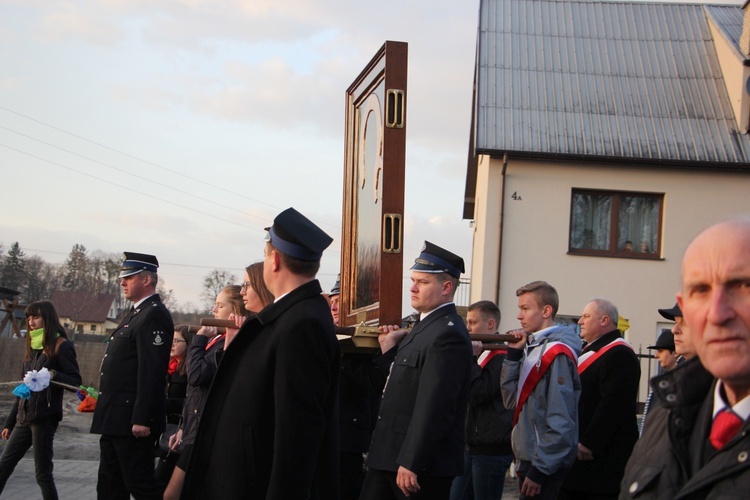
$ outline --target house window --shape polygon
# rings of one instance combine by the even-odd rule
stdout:
[[[96,332],[96,326],[97,325],[93,324],[91,326],[91,332],[94,333]]]
[[[663,203],[663,194],[625,192],[573,189],[572,194],[569,248],[569,253],[577,254],[631,258],[659,258],[661,250],[661,226]]]

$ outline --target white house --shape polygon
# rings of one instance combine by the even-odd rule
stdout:
[[[559,318],[576,319],[590,297],[611,299],[630,322],[626,337],[638,352],[654,341],[660,329],[671,326],[656,310],[673,306],[679,285],[681,255],[692,237],[711,223],[737,214],[750,213],[750,59],[750,14],[739,6],[662,3],[525,0],[481,0],[469,158],[463,218],[472,220],[474,229],[471,300],[496,299],[503,314],[500,329],[505,330],[518,327],[515,289],[533,280],[543,279],[557,288],[561,300]]]

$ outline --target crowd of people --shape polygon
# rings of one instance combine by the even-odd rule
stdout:
[[[674,307],[657,311],[675,326],[662,332],[652,346],[663,372],[653,378],[639,427],[638,417],[640,362],[618,328],[619,310],[610,300],[595,297],[582,306],[577,328],[555,322],[560,299],[554,286],[535,280],[517,289],[519,329],[510,332],[507,344],[472,341],[471,334],[497,334],[501,313],[494,301],[482,300],[470,305],[464,322],[453,301],[465,263],[461,257],[428,241],[411,268],[410,304],[420,317],[410,330],[400,325],[381,325],[378,352],[341,352],[339,341],[341,280],[326,295],[316,277],[322,255],[333,239],[292,207],[279,214],[267,230],[263,261],[247,267],[242,285],[228,285],[216,296],[213,317],[230,321],[233,327],[176,327],[156,292],[158,261],[154,255],[126,252],[120,275],[122,289],[133,306],[113,333],[102,362],[100,390],[90,432],[101,435],[97,493],[99,499],[354,499],[500,499],[509,467],[517,475],[519,498],[552,499],[665,498],[742,498],[750,491],[750,437],[750,221],[724,221],[703,231],[690,243],[683,257],[681,286]],[[0,492],[21,456],[33,445],[38,482],[44,499],[57,498],[52,472],[52,442],[62,414],[62,386],[52,385],[26,399],[18,397],[1,433],[9,441],[0,458]],[[22,371],[49,369],[52,380],[75,386],[81,381],[74,350],[50,302],[34,302],[26,310],[30,330]]]

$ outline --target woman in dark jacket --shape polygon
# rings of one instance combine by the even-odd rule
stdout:
[[[187,355],[193,336],[186,325],[175,326],[167,374],[166,399],[167,431],[172,423],[173,429],[181,424],[181,417],[188,387],[187,372]],[[155,472],[156,477],[166,483],[170,478],[178,459],[178,455],[161,449],[157,452],[159,457]]]
[[[18,462],[29,448],[33,446],[37,482],[41,489],[43,500],[58,498],[53,476],[53,443],[55,432],[62,417],[63,387],[53,384],[41,391],[31,393],[28,399],[17,398],[6,420],[1,436],[7,443],[0,458],[0,493]],[[22,375],[34,370],[49,369],[51,380],[78,387],[82,383],[73,343],[69,341],[52,303],[48,301],[38,301],[30,304],[25,311],[29,329],[26,338],[26,353],[22,365]]]
[[[188,393],[183,412],[183,420],[181,429],[169,443],[175,448],[182,443],[183,451],[164,495],[165,500],[180,498],[185,475],[203,408],[222,353],[225,347],[226,335],[218,333],[216,327],[204,327],[198,331],[188,352]],[[262,281],[262,263],[255,263],[246,268],[243,285],[231,285],[226,287],[218,294],[212,311],[215,318],[219,319],[242,318],[259,311],[273,300],[273,296]],[[236,334],[237,330],[231,329],[227,334]]]

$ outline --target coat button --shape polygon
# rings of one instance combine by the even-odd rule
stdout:
[[[630,485],[629,490],[630,493],[635,493],[638,489],[638,485],[639,487],[637,480]]]
[[[747,451],[743,451],[739,453],[737,457],[738,462],[743,463],[747,461],[748,455]]]
[[[682,419],[678,417],[678,418],[675,419],[674,422],[677,427],[682,427],[682,423],[683,423]]]
[[[667,402],[673,403],[677,400],[677,396],[674,394],[668,394],[666,397]]]
[[[665,389],[669,387],[669,382],[665,380],[661,380],[658,385],[660,388]]]

